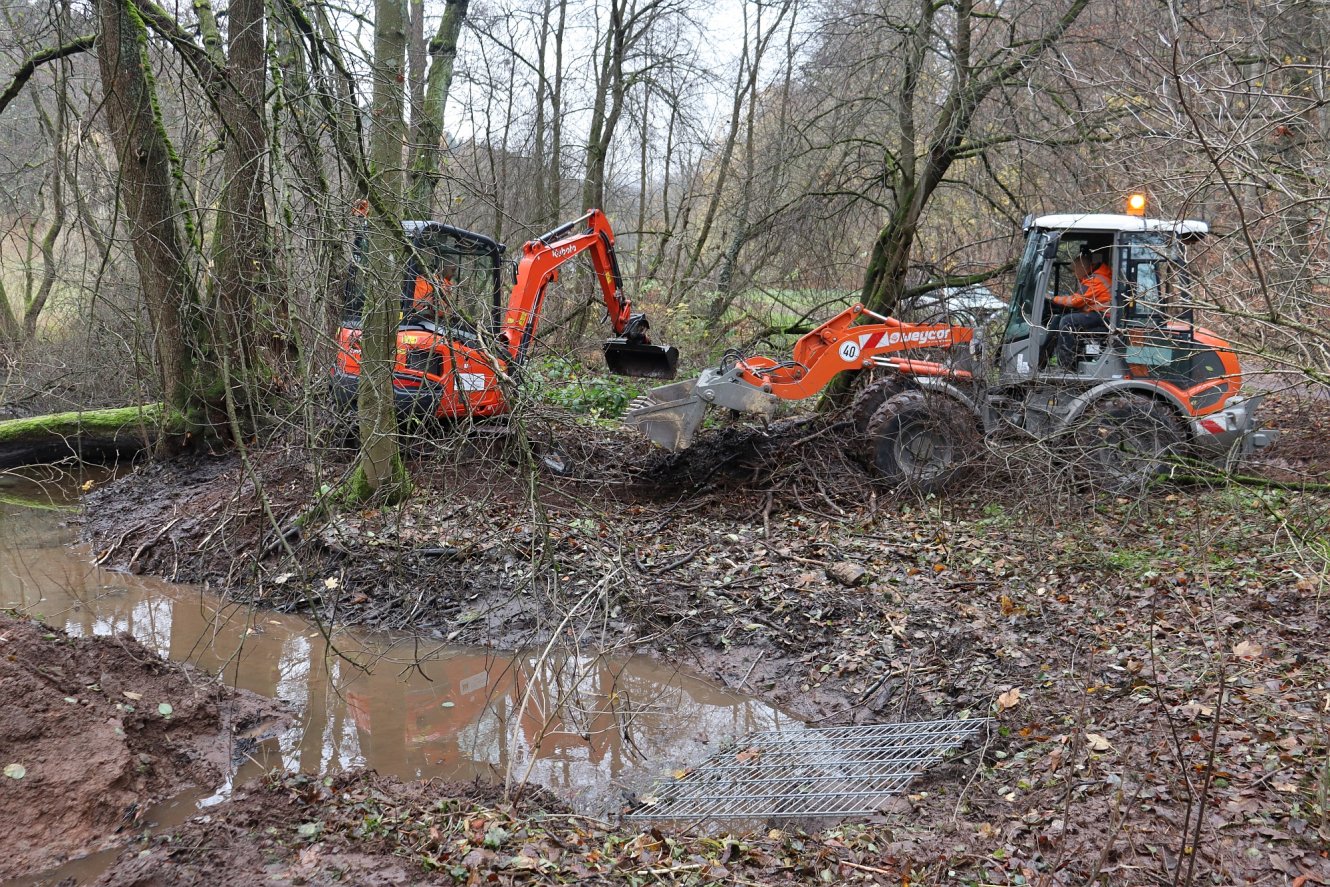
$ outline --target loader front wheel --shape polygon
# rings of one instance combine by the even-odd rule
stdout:
[[[873,447],[872,440],[866,434],[873,416],[885,401],[906,389],[905,379],[895,373],[876,379],[870,380],[859,388],[849,406],[849,416],[852,422],[856,441],[855,446],[871,460]]]
[[[978,445],[977,422],[966,407],[943,395],[932,395],[916,390],[906,390],[887,398],[875,412],[869,422],[866,434],[870,441],[872,464],[882,478],[894,486],[922,493],[937,492],[956,476],[976,452]]]
[[[1176,414],[1166,406],[1147,397],[1110,397],[1091,405],[1075,424],[1073,434],[1076,460],[1089,469],[1091,483],[1115,494],[1138,492],[1166,473],[1170,462],[1181,449],[1183,434]]]

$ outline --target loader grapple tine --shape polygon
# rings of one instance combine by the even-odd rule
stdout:
[[[653,389],[633,401],[624,417],[625,424],[638,430],[655,443],[672,452],[688,447],[704,416],[706,405],[694,392],[697,380],[685,380]]]
[[[675,379],[679,356],[678,349],[673,346],[648,344],[629,341],[625,338],[611,338],[604,343],[603,351],[608,369],[611,373],[631,377],[661,379]]]

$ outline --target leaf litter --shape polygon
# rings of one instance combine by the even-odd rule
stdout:
[[[875,849],[800,877],[854,877],[884,883],[946,881],[954,871],[986,884],[1172,881],[1181,864],[1196,858],[1198,875],[1223,884],[1278,876],[1326,883],[1325,762],[1329,756],[1330,680],[1323,629],[1323,565],[1290,539],[1318,539],[1325,531],[1326,497],[1280,490],[1178,490],[1146,500],[1088,498],[1050,508],[1037,486],[988,476],[937,501],[885,496],[821,446],[783,451],[748,436],[705,478],[699,462],[639,459],[656,480],[544,479],[540,521],[501,466],[455,459],[415,465],[417,495],[401,507],[345,515],[296,541],[297,562],[276,553],[258,566],[256,583],[231,585],[237,599],[387,627],[406,627],[452,640],[516,647],[546,639],[571,599],[593,585],[590,577],[611,576],[596,625],[602,637],[699,669],[720,681],[826,725],[997,711],[1000,725],[995,741],[924,778],[873,821],[799,837],[810,859],[856,828]],[[279,453],[267,461],[265,485],[295,508],[315,481]],[[180,578],[226,581],[236,550],[224,548],[182,560]],[[461,858],[462,877],[508,870],[482,841]],[[119,482],[168,504],[178,479],[168,475]],[[230,496],[243,480],[237,466],[212,464],[213,485]],[[202,520],[163,546],[183,553],[211,529]],[[549,866],[520,863],[522,877],[546,877]],[[161,555],[151,547],[138,560],[161,569]],[[676,844],[703,838],[661,830]],[[414,579],[407,598],[392,576]],[[695,874],[719,863],[703,854]],[[239,533],[227,545],[256,545]],[[594,434],[577,444],[595,450]]]

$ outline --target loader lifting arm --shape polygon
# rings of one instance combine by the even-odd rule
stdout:
[[[821,392],[839,373],[884,366],[906,376],[941,376],[967,380],[971,374],[934,361],[895,357],[900,352],[923,348],[950,348],[973,341],[974,329],[946,324],[914,324],[877,314],[856,303],[799,339],[789,360],[779,361],[767,356],[735,358],[703,373],[696,379],[659,387],[635,401],[625,417],[626,424],[637,428],[655,442],[672,451],[688,447],[709,406],[718,406],[746,413],[770,413],[779,402],[805,399]],[[856,324],[864,316],[875,322]]]
[[[585,253],[590,259],[615,337],[605,343],[604,351],[610,371],[623,375],[669,379],[674,377],[678,356],[676,347],[652,345],[647,333],[650,324],[644,313],[633,313],[633,306],[623,291],[611,226],[602,210],[592,208],[584,216],[563,224],[523,246],[515,284],[510,294],[499,337],[515,363],[524,364],[534,341],[548,285],[557,280],[561,265]],[[570,233],[584,223],[586,227],[577,233]]]

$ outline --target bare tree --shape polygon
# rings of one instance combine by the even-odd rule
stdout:
[[[139,271],[144,302],[152,322],[151,334],[159,386],[166,404],[187,415],[195,403],[195,355],[190,343],[186,312],[199,301],[177,221],[175,185],[171,169],[172,149],[157,111],[150,63],[146,53],[148,34],[140,16],[129,0],[99,0],[97,7],[101,31],[97,46],[107,117],[119,165],[120,194]]]
[[[402,499],[411,486],[399,450],[392,380],[400,299],[401,262],[404,255],[401,221],[404,193],[403,159],[406,131],[404,118],[406,51],[406,0],[375,0],[375,14],[372,103],[370,115],[369,192],[366,299],[362,314],[361,373],[357,391],[361,452],[348,493],[355,500],[377,497],[390,501]]]

